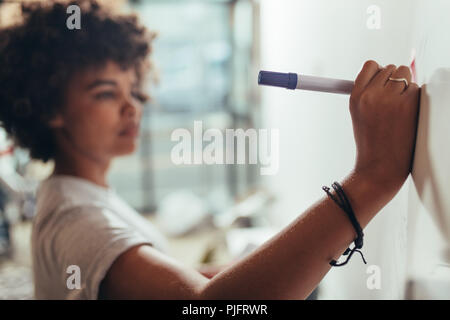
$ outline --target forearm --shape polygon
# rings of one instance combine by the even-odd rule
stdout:
[[[325,196],[274,237],[268,241],[250,255],[217,275],[207,282],[201,293],[202,299],[302,299],[307,297],[330,269],[329,262],[333,259],[338,259],[348,246],[355,239],[356,234],[346,214],[329,197]],[[382,207],[392,199],[398,189],[389,187],[382,190],[381,186],[362,175],[350,173],[341,183],[351,203],[360,225],[363,229]]]

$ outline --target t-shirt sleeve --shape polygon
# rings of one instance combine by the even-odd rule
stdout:
[[[53,244],[53,248],[58,264],[61,268],[61,285],[66,286],[67,294],[66,299],[98,299],[99,285],[113,263],[122,253],[135,246],[142,244],[153,245],[150,241],[119,218],[106,208],[91,206],[73,208],[61,214],[56,226],[52,230],[56,230]],[[75,272],[80,273],[75,276]]]

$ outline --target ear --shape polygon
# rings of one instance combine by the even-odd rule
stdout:
[[[58,114],[49,120],[47,122],[50,128],[54,128],[54,129],[63,127],[64,125],[64,120],[62,116],[63,115]]]

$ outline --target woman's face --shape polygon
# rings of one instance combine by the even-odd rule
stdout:
[[[115,62],[107,62],[103,68],[99,69],[94,68],[85,70],[74,75],[69,83],[67,88],[65,105],[61,114],[50,123],[56,130],[58,144],[64,143],[66,148],[72,148],[91,158],[102,160],[108,160],[115,156],[132,153],[136,148],[140,121],[142,113],[142,105],[138,98],[138,85],[134,69],[122,70]]]

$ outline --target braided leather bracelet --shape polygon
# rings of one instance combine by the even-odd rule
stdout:
[[[353,210],[347,197],[342,187],[338,182],[333,182],[332,186],[336,193],[339,199],[338,199],[330,192],[330,188],[326,186],[321,187],[333,201],[346,213],[356,232],[357,236],[354,241],[354,245],[353,249],[347,248],[343,254],[344,255],[348,255],[347,259],[343,262],[339,263],[335,260],[330,261],[330,265],[335,266],[342,266],[348,263],[354,252],[357,252],[361,254],[362,259],[365,264],[367,263],[362,253],[359,249],[361,249],[363,245],[363,237],[364,235],[361,227],[357,220]]]

